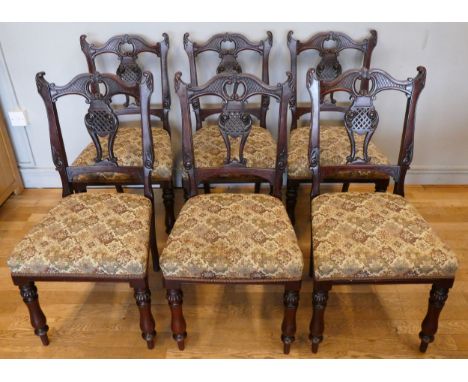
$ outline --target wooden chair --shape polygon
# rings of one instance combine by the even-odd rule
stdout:
[[[281,338],[284,344],[284,352],[288,353],[296,331],[295,317],[298,304],[303,265],[303,258],[292,226],[281,200],[282,178],[287,159],[287,107],[291,89],[291,77],[284,83],[277,86],[270,86],[249,74],[228,73],[219,74],[202,86],[194,86],[183,83],[180,71],[175,78],[175,88],[181,102],[183,163],[190,197],[182,209],[161,255],[161,267],[172,317],[171,328],[179,349],[183,350],[186,333],[186,325],[182,310],[182,283],[259,284],[281,284],[285,286],[284,299],[284,316]],[[218,120],[218,128],[225,144],[225,161],[217,168],[197,168],[193,142],[190,107],[203,96],[215,96],[221,98],[224,106]],[[252,118],[245,102],[254,95],[268,96],[280,101],[279,131],[274,167],[261,168],[245,151],[252,133]],[[274,195],[218,193],[198,195],[198,185],[215,177],[227,177],[240,176],[261,178],[272,186]]]
[[[266,39],[256,42],[251,41],[241,34],[235,33],[222,33],[214,35],[206,42],[202,43],[192,42],[189,38],[189,34],[185,32],[183,42],[189,60],[190,70],[190,84],[198,87],[197,64],[197,58],[204,52],[215,52],[219,54],[220,62],[216,70],[217,74],[230,72],[239,73],[243,72],[238,57],[239,53],[246,51],[257,52],[262,58],[262,72],[261,76],[264,83],[269,83],[269,56],[273,41],[273,34],[268,30]],[[195,158],[198,162],[198,167],[219,167],[224,159],[224,144],[218,132],[217,125],[206,121],[207,118],[221,112],[220,105],[206,104],[203,108],[198,99],[192,104],[196,122],[196,132],[193,137],[194,141]],[[253,104],[246,106],[250,113],[258,119],[252,129],[250,142],[245,151],[256,157],[256,161],[263,165],[270,165],[274,160],[275,141],[266,127],[266,117],[270,101],[269,97],[262,95],[260,104]],[[255,193],[260,191],[261,183],[257,181],[255,185]],[[205,193],[210,193],[210,185],[206,182],[204,186]],[[224,183],[228,179],[215,179],[214,181]],[[228,181],[236,181],[234,178]],[[268,141],[268,146],[264,144]],[[238,180],[243,182],[242,178]]]
[[[117,56],[119,64],[116,73],[122,80],[131,84],[140,81],[143,71],[138,62],[138,56],[144,53],[149,53],[155,56],[160,62],[160,68],[162,104],[151,104],[150,109],[150,115],[162,121],[162,129],[158,122],[152,121],[152,130],[154,141],[154,152],[155,166],[153,172],[153,184],[158,184],[162,188],[165,211],[165,218],[166,232],[169,233],[175,221],[174,212],[174,195],[172,179],[173,169],[173,157],[171,147],[169,116],[171,102],[167,68],[167,56],[169,48],[169,36],[164,32],[162,42],[151,44],[138,35],[118,35],[111,38],[101,46],[88,43],[86,34],[80,37],[81,48],[86,58],[89,73],[96,73],[96,57],[106,54],[111,54]],[[121,121],[115,144],[116,155],[120,160],[122,165],[131,165],[140,159],[141,135],[139,121]],[[123,192],[123,185],[135,184],[135,179],[130,179],[126,176],[110,176],[106,174],[95,173],[82,175],[77,179],[73,180],[74,186],[81,190],[85,190],[87,185],[115,185],[118,192]],[[126,95],[124,104],[114,104],[113,108],[117,117],[140,114],[138,97],[130,103],[130,97]],[[93,162],[94,146],[91,142],[79,155],[74,161],[73,165],[88,165]]]
[[[53,162],[61,177],[63,188],[63,200],[49,212],[42,221],[33,228],[15,248],[8,262],[14,284],[18,286],[22,297],[28,308],[32,326],[44,345],[49,345],[46,318],[39,305],[36,282],[40,281],[55,282],[128,282],[135,291],[135,299],[140,312],[140,329],[149,349],[154,347],[155,324],[151,311],[151,302],[147,276],[149,247],[153,251],[153,261],[157,261],[157,257],[151,176],[154,161],[149,112],[149,102],[153,87],[152,75],[148,71],[142,74],[141,84],[128,85],[112,74],[80,74],[63,87],[45,81],[45,72],[36,74],[37,89],[45,104],[48,119]],[[68,166],[56,104],[58,99],[68,95],[78,95],[83,97],[90,106],[84,120],[87,129],[95,145],[95,164],[87,166]],[[121,166],[113,148],[118,127],[118,119],[110,105],[110,98],[119,93],[141,99],[141,158],[138,164],[131,166]],[[77,175],[94,172],[129,174],[144,185],[144,196],[128,193],[74,193],[73,180]],[[107,148],[102,147],[103,138],[107,138]]]
[[[301,42],[293,38],[293,32],[289,31],[287,39],[290,52],[291,71],[295,80],[295,85],[290,103],[292,118],[290,137],[286,202],[288,213],[293,223],[295,222],[295,210],[298,188],[301,183],[310,183],[310,171],[308,165],[308,148],[310,132],[310,122],[301,127],[300,118],[310,112],[310,103],[302,104],[297,103],[297,71],[298,57],[301,53],[312,50],[317,51],[321,59],[317,66],[317,79],[327,81],[337,78],[342,72],[342,67],[338,55],[345,50],[353,50],[361,52],[363,56],[362,67],[369,69],[373,50],[377,43],[377,34],[376,30],[371,30],[368,38],[361,41],[356,41],[344,33],[330,31],[316,34],[306,41]],[[321,157],[325,165],[334,163],[348,151],[348,139],[346,130],[340,121],[322,121],[322,145],[328,148]],[[351,172],[329,178],[325,178],[323,182],[338,183],[343,183],[343,191],[347,191],[351,182],[360,183],[375,183],[377,191],[385,192],[389,183],[389,177],[375,172]],[[348,105],[336,102],[331,92],[328,97],[322,101],[321,109],[343,113],[347,110]],[[374,159],[380,163],[388,163],[388,158],[372,143],[370,150]],[[363,81],[361,85],[362,89],[367,89],[367,82]]]
[[[432,284],[427,315],[422,322],[420,351],[424,352],[432,341],[437,330],[439,316],[452,286],[457,265],[456,257],[418,212],[404,197],[404,181],[413,156],[416,104],[425,85],[426,69],[420,66],[416,77],[403,81],[396,80],[387,73],[378,69],[349,70],[331,82],[319,82],[312,68],[307,75],[307,85],[312,101],[312,130],[309,155],[312,174],[311,216],[312,222],[312,237],[310,274],[314,279],[313,302],[313,315],[310,327],[310,337],[312,341],[312,351],[316,353],[323,338],[324,324],[324,314],[329,292],[333,285],[352,284]],[[380,92],[398,91],[405,95],[406,103],[402,136],[397,164],[377,164],[372,162],[370,151],[370,141],[378,125],[379,117],[374,101]],[[351,103],[344,115],[344,124],[349,135],[348,155],[342,162],[332,165],[324,165],[319,156],[328,148],[320,148],[320,117],[321,99],[332,92],[344,92],[350,95]],[[393,178],[395,183],[393,193],[348,192],[320,194],[320,181],[338,173],[369,170],[381,172]],[[357,90],[356,83],[363,80],[370,81],[369,90]]]

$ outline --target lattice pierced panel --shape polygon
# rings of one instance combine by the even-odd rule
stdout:
[[[114,155],[113,150],[113,146],[119,123],[118,119],[108,102],[102,99],[95,99],[91,100],[89,109],[84,119],[87,130],[91,137],[96,149],[96,155],[95,162],[98,163],[106,162],[110,163],[117,164],[117,159]],[[103,159],[102,152],[103,154],[101,143],[99,137],[105,137],[108,136],[108,156]]]
[[[319,80],[325,81],[329,81],[333,80],[339,76],[342,72],[342,67],[337,58],[337,54],[334,53],[324,54],[317,67],[317,76]]]
[[[140,81],[142,77],[142,71],[141,69],[136,62],[125,64],[122,62],[119,66],[116,73],[120,78],[126,82],[131,83],[135,83]]]
[[[250,115],[244,111],[244,103],[235,101],[228,101],[218,119],[218,123],[219,129],[225,143],[227,152],[225,161],[225,165],[232,166],[237,166],[246,167],[246,160],[243,156],[244,147],[252,127],[252,119]],[[232,146],[238,146],[238,155],[233,156],[231,150]]]
[[[376,129],[379,121],[379,117],[377,112],[373,105],[372,97],[366,96],[360,96],[355,98],[351,106],[345,114],[344,122],[351,144],[351,152],[347,159],[347,163],[369,163],[371,159],[368,155],[368,147],[370,140]],[[360,148],[356,148],[356,141],[362,141],[362,152]],[[356,135],[359,136],[364,136],[364,138],[357,139]]]

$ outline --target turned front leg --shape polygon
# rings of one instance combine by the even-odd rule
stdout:
[[[135,292],[134,295],[140,314],[140,326],[142,333],[142,338],[146,341],[148,349],[154,349],[154,337],[156,336],[155,325],[155,321],[151,312],[151,293],[147,285],[147,280],[144,286],[135,286],[134,288]]]
[[[30,319],[31,324],[34,329],[34,333],[39,336],[41,340],[43,345],[46,346],[50,343],[47,334],[49,328],[46,323],[46,318],[39,304],[37,289],[33,281],[28,283],[20,285],[19,286],[21,296],[29,311]]]
[[[419,334],[421,341],[420,347],[420,351],[424,353],[427,350],[429,343],[433,342],[438,328],[438,323],[440,314],[443,308],[448,297],[449,287],[442,286],[435,284],[433,284],[430,294],[428,309],[427,313],[422,323],[421,331]]]
[[[177,343],[179,350],[184,350],[185,346],[185,342],[184,341],[187,335],[186,328],[186,324],[182,309],[183,299],[183,294],[182,289],[178,288],[176,289],[167,289],[167,298],[168,302],[171,312],[171,329],[173,334],[173,338]]]
[[[284,345],[283,352],[284,350],[284,354],[289,354],[291,345],[295,341],[296,325],[296,316],[299,300],[299,296],[300,282],[298,283],[294,283],[286,284],[284,294],[283,300],[284,306],[284,316],[281,329],[282,329],[281,339]]]
[[[328,299],[328,293],[331,287],[330,285],[320,285],[316,283],[314,287],[312,305],[313,303],[313,316],[310,325],[310,333],[309,337],[312,342],[312,352],[317,353],[319,345],[323,341],[324,323],[324,314]]]

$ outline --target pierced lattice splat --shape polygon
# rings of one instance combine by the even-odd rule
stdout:
[[[240,65],[237,60],[238,44],[237,40],[232,38],[227,34],[224,39],[219,42],[219,57],[222,59],[216,70],[217,74],[224,73],[242,73],[242,69]]]
[[[222,136],[226,146],[227,152],[226,154],[225,165],[230,166],[237,166],[246,167],[246,160],[243,156],[244,147],[252,127],[252,119],[249,113],[244,111],[244,102],[236,101],[228,101],[218,119],[219,130]],[[237,156],[232,157],[232,143],[239,147]]]
[[[118,118],[114,112],[110,105],[110,96],[106,86],[105,93],[100,93],[99,82],[95,80],[91,80],[88,86],[94,90],[90,94],[89,100],[90,106],[87,113],[84,118],[84,122],[94,144],[96,149],[96,155],[95,162],[101,164],[110,164],[117,165],[117,159],[114,154],[113,147],[119,124]],[[107,137],[107,157],[103,159],[103,152],[100,139],[105,137]]]
[[[379,117],[377,112],[373,105],[372,98],[368,96],[360,96],[355,98],[351,106],[345,114],[344,119],[345,125],[351,144],[351,153],[347,158],[347,163],[369,163],[371,159],[368,155],[368,147],[370,140],[376,129],[379,121]],[[362,157],[358,156],[356,148],[356,136],[363,137],[362,144]]]
[[[142,77],[142,70],[136,61],[136,56],[125,56],[120,58],[120,64],[117,69],[116,74],[124,81],[130,83],[136,83],[140,81]]]

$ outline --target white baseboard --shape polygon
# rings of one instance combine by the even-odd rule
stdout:
[[[406,179],[406,184],[468,184],[468,166],[456,166],[452,167],[444,166],[414,166],[408,173]],[[61,183],[60,178],[57,171],[53,168],[22,168],[20,170],[25,188],[61,188]],[[176,184],[181,183],[176,181]]]
[[[445,184],[449,185],[464,184],[468,184],[468,166],[417,166],[415,165],[408,171],[405,183],[408,184]]]
[[[22,177],[25,188],[61,188],[62,186],[58,172],[53,168],[20,168],[20,172]]]

